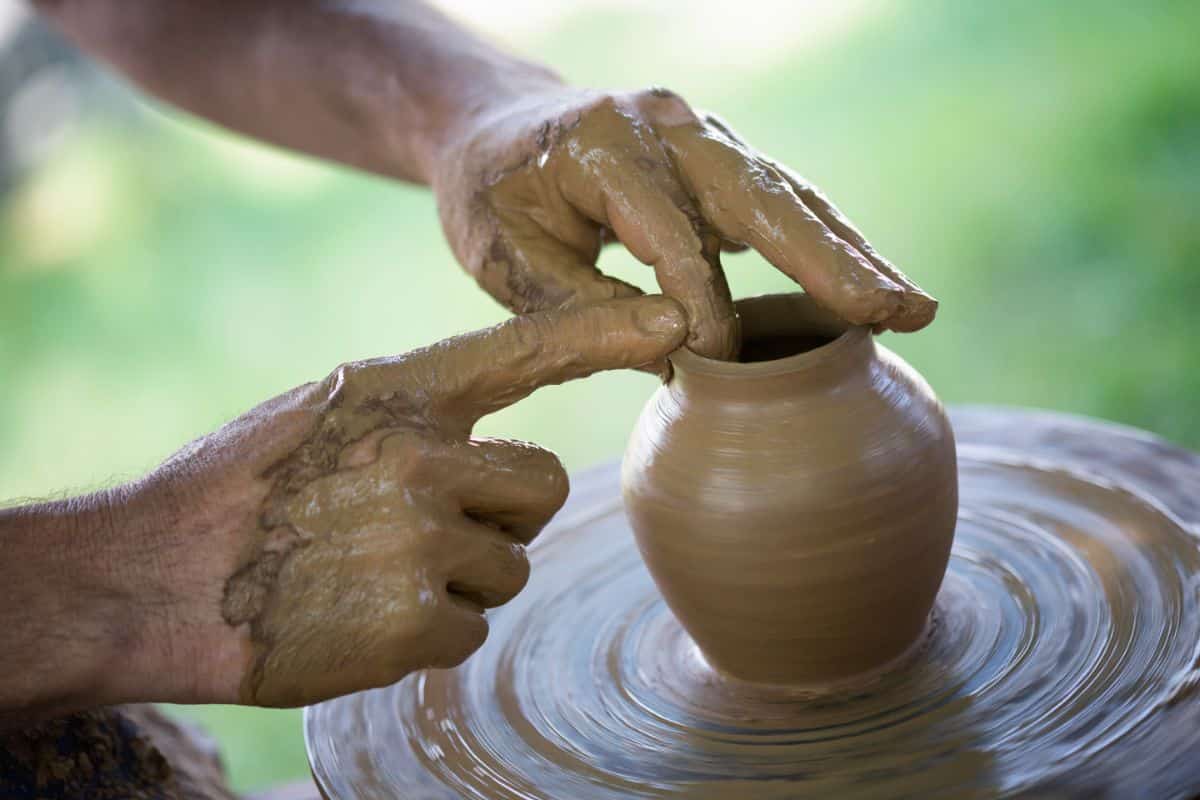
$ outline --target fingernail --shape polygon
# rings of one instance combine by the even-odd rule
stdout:
[[[660,338],[683,335],[687,327],[686,315],[679,304],[667,297],[650,297],[637,300],[638,306],[633,313],[633,325],[645,335]]]

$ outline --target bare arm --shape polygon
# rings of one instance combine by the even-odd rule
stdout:
[[[160,655],[164,629],[155,607],[163,589],[161,566],[169,554],[157,550],[156,522],[170,524],[150,511],[138,494],[124,487],[75,498],[29,506],[0,509],[0,549],[3,553],[0,588],[0,729],[93,705],[105,705],[133,699],[137,694],[135,675],[145,675],[144,667]]]
[[[221,124],[267,141],[385,175],[432,184],[446,236],[459,261],[496,300],[519,313],[639,294],[638,288],[600,273],[594,266],[603,241],[618,240],[653,270],[660,288],[684,307],[689,319],[688,347],[712,358],[733,358],[739,345],[738,323],[720,261],[720,250],[752,247],[824,305],[852,322],[900,331],[915,331],[932,321],[937,303],[878,253],[826,197],[800,176],[748,146],[731,128],[664,89],[624,92],[568,87],[549,70],[506,54],[416,0],[36,0],[71,38],[154,94]]]
[[[240,0],[197,2],[193,0],[36,0],[37,5],[81,48],[118,69],[145,90],[180,107],[235,130],[284,147],[400,179],[430,183],[432,163],[451,129],[499,100],[561,82],[548,70],[505,54],[423,3],[404,0]]]

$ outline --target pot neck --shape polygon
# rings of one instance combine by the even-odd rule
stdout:
[[[673,391],[729,399],[769,400],[774,396],[794,396],[797,391],[842,383],[871,363],[876,357],[875,343],[868,327],[851,325],[820,308],[806,294],[763,296],[740,301],[736,305],[741,322],[743,342],[786,337],[819,337],[827,340],[824,344],[776,359],[745,362],[708,359],[684,348],[668,357],[673,367],[670,385]]]

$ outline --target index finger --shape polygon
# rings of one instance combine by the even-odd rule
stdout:
[[[903,287],[878,271],[863,255],[837,236],[800,199],[791,185],[770,165],[762,162],[738,143],[720,134],[719,130],[692,125],[665,127],[659,132],[705,217],[724,237],[748,243],[776,267],[802,285],[818,302],[854,324],[875,324],[892,317],[905,293]]]
[[[687,335],[687,320],[681,307],[669,298],[656,295],[615,300],[518,316],[493,327],[451,338],[413,354],[408,363],[437,417],[453,420],[468,430],[479,418],[516,402],[542,386],[558,384],[604,370],[639,367],[657,361],[679,347]]]

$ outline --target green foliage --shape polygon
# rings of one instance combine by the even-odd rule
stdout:
[[[885,340],[923,371],[945,400],[1049,407],[1131,423],[1193,447],[1200,447],[1200,361],[1194,309],[1200,298],[1200,55],[1200,4],[1184,2],[967,3],[945,0],[891,5],[835,45],[763,66],[697,74],[644,74],[638,46],[622,46],[615,66],[609,42],[651,42],[639,11],[572,17],[538,49],[571,76],[593,82],[663,82],[729,119],[747,138],[824,186],[882,249],[943,301],[941,316],[924,334]],[[97,486],[144,471],[189,438],[202,434],[273,393],[324,374],[341,361],[403,350],[502,319],[505,314],[461,275],[444,244],[428,193],[251,149],[199,124],[140,113],[93,116],[59,155],[4,201],[0,260],[0,496],[36,496]],[[624,373],[550,389],[485,422],[481,431],[535,440],[556,449],[573,470],[618,455],[653,379]],[[221,736],[239,787],[305,773],[295,713],[213,708],[192,711]],[[787,289],[787,282],[752,254],[727,259],[735,294]],[[646,269],[612,249],[601,265],[649,287]]]

